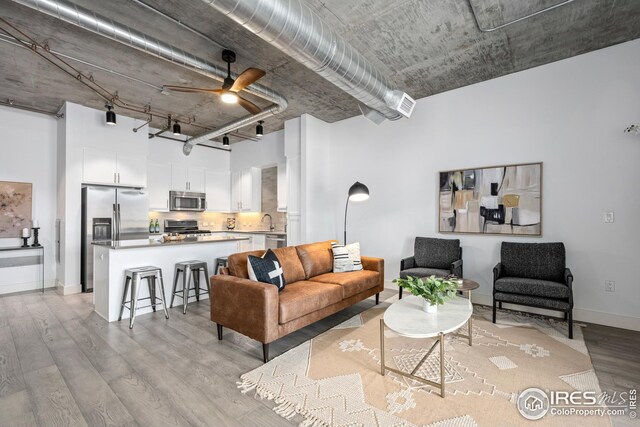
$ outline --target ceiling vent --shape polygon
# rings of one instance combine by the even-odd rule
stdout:
[[[406,118],[410,117],[416,104],[415,100],[405,93],[403,92],[399,103],[395,109]]]

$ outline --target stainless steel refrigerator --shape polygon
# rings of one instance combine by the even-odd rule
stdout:
[[[148,193],[142,190],[123,188],[101,187],[88,187],[82,187],[82,225],[81,274],[82,288],[84,292],[93,290],[93,241],[110,241],[144,239],[149,238],[149,208]]]

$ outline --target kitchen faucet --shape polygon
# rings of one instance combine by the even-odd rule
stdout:
[[[268,217],[270,222],[270,226],[269,227],[270,231],[271,231],[275,230],[275,226],[273,224],[273,220],[271,215],[267,213],[262,217],[261,222],[262,223],[266,217]]]

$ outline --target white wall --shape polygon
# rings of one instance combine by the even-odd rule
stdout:
[[[268,166],[273,166],[286,161],[284,151],[284,131],[280,130],[266,135],[258,141],[247,140],[235,143],[231,145],[230,166],[232,172],[251,167],[255,167],[262,168]]]
[[[57,119],[53,117],[0,106],[0,121],[3,125],[3,149],[0,158],[0,181],[8,181],[29,182],[33,184],[32,190],[33,200],[32,206],[33,218],[39,219],[40,227],[39,240],[45,249],[45,287],[54,286],[55,272],[54,247],[55,241],[56,171],[56,137]],[[0,293],[17,292],[41,287],[41,266],[29,266],[4,268],[0,269]],[[18,238],[2,238],[0,242],[0,246],[21,246],[22,240]],[[1,257],[17,257],[39,255],[35,252],[2,252]]]
[[[411,255],[414,236],[460,237],[463,246],[465,276],[479,281],[478,299],[489,303],[492,290],[492,268],[498,260],[501,240],[532,242],[563,241],[567,249],[567,263],[574,273],[575,319],[640,329],[640,292],[638,269],[640,262],[640,200],[637,169],[640,156],[640,138],[622,132],[625,127],[640,120],[640,39],[623,44],[419,100],[411,119],[376,125],[359,116],[330,125],[330,150],[332,209],[336,226],[332,237],[340,238],[345,194],[356,179],[368,185],[372,196],[367,202],[349,205],[349,241],[361,241],[363,254],[386,258],[386,279],[397,277],[400,258]],[[543,238],[527,238],[437,234],[437,171],[461,168],[544,161],[543,192]],[[615,224],[603,224],[604,211],[615,211]],[[616,281],[616,293],[604,292],[604,282],[608,279]]]

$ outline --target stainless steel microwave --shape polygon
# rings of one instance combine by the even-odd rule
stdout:
[[[196,211],[200,212],[206,210],[206,193],[189,192],[170,191],[170,211]]]

